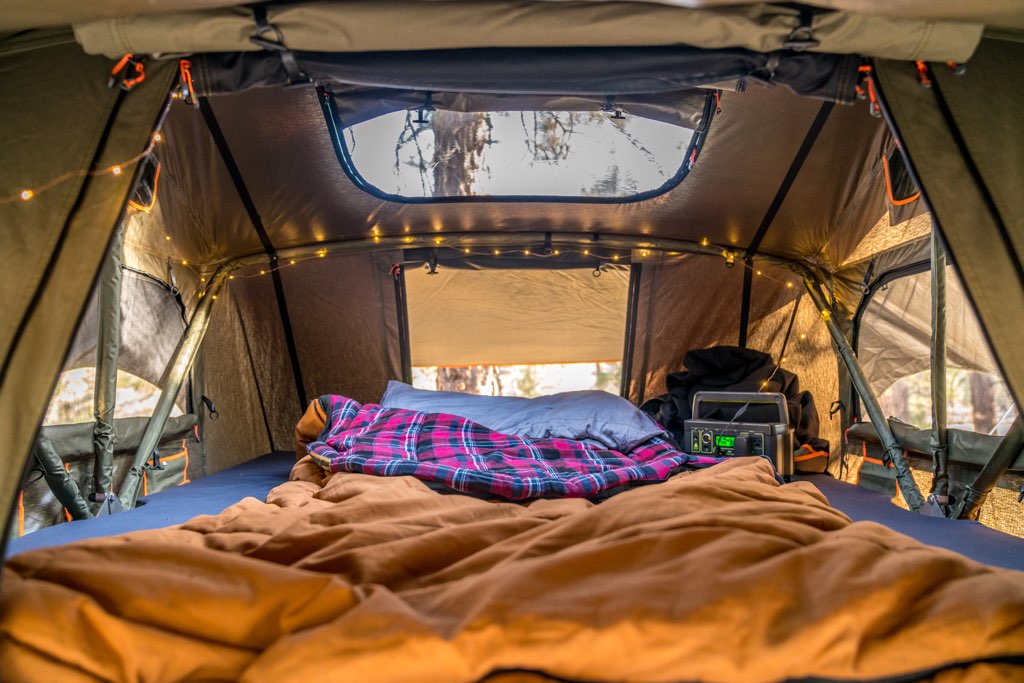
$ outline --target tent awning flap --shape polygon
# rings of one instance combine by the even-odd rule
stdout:
[[[738,47],[765,53],[785,49],[790,36],[800,25],[800,12],[795,8],[764,4],[698,9],[634,2],[562,3],[501,0],[454,0],[447,2],[423,2],[416,0],[354,0],[342,3],[292,3],[267,8],[268,21],[279,30],[285,45],[291,50],[333,52],[452,49],[488,47],[577,47],[611,45],[648,46],[684,44],[702,48]],[[116,57],[128,52],[149,54],[257,51],[261,48],[250,40],[257,32],[251,9],[234,7],[135,16],[75,24],[75,36],[88,53]],[[815,14],[812,24],[817,52],[861,55],[904,60],[967,61],[980,40],[983,24],[902,19],[837,11]]]

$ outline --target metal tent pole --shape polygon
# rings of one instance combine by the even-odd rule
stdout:
[[[96,376],[94,394],[94,410],[93,449],[95,459],[91,500],[102,500],[111,489],[113,473],[114,427],[118,362],[120,346],[123,227],[118,225],[111,242],[111,247],[100,273],[98,297],[96,368]]]
[[[81,494],[77,484],[65,468],[63,461],[48,437],[41,428],[32,449],[32,454],[43,470],[45,480],[54,496],[75,520],[89,519],[94,517],[88,504]]]
[[[120,501],[126,510],[135,506],[147,462],[156,448],[176,399],[194,361],[209,324],[212,307],[223,284],[233,267],[227,266],[219,269],[202,295],[192,317],[187,331],[179,343],[167,372],[167,377],[152,415],[149,420],[133,462],[119,493]]]
[[[839,351],[842,358],[850,374],[851,381],[860,396],[866,411],[880,439],[885,455],[896,469],[897,483],[904,498],[911,510],[918,511],[924,502],[911,473],[909,466],[876,398],[872,392],[854,351],[835,319],[834,311],[825,299],[819,287],[819,283],[810,275],[805,275],[804,282],[807,290]]]
[[[953,517],[960,519],[977,520],[981,507],[1000,478],[1012,465],[1020,455],[1024,446],[1024,415],[1019,414],[973,483],[965,487],[964,496]]]
[[[949,505],[947,425],[946,365],[946,255],[937,230],[933,228],[931,236],[931,313],[932,331],[930,355],[931,379],[932,426],[930,444],[933,460],[933,477],[931,492],[935,503],[941,506]]]

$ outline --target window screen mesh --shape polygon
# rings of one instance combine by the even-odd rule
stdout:
[[[515,269],[469,270],[441,267],[433,276],[424,268],[409,268],[406,273],[412,366],[517,365],[621,361],[623,348],[629,274],[628,267],[608,267],[596,278],[593,269],[537,270]]]

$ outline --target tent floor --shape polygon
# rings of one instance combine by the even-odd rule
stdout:
[[[64,544],[74,541],[179,524],[199,514],[216,514],[245,497],[255,497],[262,500],[272,488],[287,480],[294,458],[294,452],[277,451],[254,460],[195,481],[146,497],[147,504],[131,512],[87,521],[66,523],[42,529],[9,542],[7,556],[35,549]],[[922,516],[899,508],[889,503],[887,496],[821,475],[808,475],[800,478],[814,484],[825,494],[833,505],[856,521],[874,521],[925,543],[955,551],[989,565],[1024,570],[1024,540],[986,527],[978,523]]]
[[[145,497],[146,504],[126,513],[55,525],[10,540],[6,553],[8,557],[27,551],[91,538],[104,537],[128,532],[180,524],[198,515],[215,514],[246,497],[254,497],[263,501],[271,489],[287,480],[295,458],[294,451],[276,451],[259,458],[176,487]]]

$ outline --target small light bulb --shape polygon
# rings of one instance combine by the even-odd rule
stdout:
[[[807,337],[807,335],[805,334],[801,334],[800,337],[801,340],[805,340]]]
[[[440,244],[442,243],[443,239],[439,237],[437,237],[434,239],[434,243],[439,245]]]
[[[702,238],[700,244],[703,246],[708,246],[709,242],[709,241],[707,237],[703,237],[705,238]]]
[[[379,243],[381,239],[379,235],[374,235],[373,238],[373,242],[375,243]]]
[[[181,265],[186,266],[188,265],[188,261],[182,258]]]
[[[325,248],[320,250],[316,252],[318,257],[322,258],[326,256],[327,254],[327,249]]]
[[[236,276],[232,275],[230,275],[228,279],[230,280],[234,280]]]
[[[266,271],[261,269],[259,273],[261,276],[266,274]]]
[[[762,275],[762,271],[761,270],[757,270],[755,274],[759,276]]]
[[[495,249],[493,253],[495,254],[493,255],[500,255],[500,253],[501,253],[499,249]]]
[[[113,175],[119,175],[123,172],[120,166],[115,166],[111,168],[111,171]]]
[[[793,286],[794,286],[792,282],[787,282],[786,285],[789,288],[793,288]]]
[[[290,265],[295,265],[296,262],[295,259],[290,259],[289,261]]]
[[[465,248],[464,251],[467,254],[471,253],[469,248]]]
[[[171,236],[169,235],[165,235],[165,239],[166,241],[170,241],[171,240]]]
[[[212,295],[212,300],[217,300],[218,296],[216,295]]]
[[[158,132],[154,134],[153,139],[154,142],[161,142],[163,138],[161,133]]]
[[[205,277],[201,277],[200,280],[201,283],[205,283],[206,282],[206,278]]]
[[[523,253],[525,254],[523,255],[530,255],[531,253],[529,249],[525,249]]]
[[[589,255],[589,250],[585,249],[583,252],[584,255]]]
[[[619,260],[619,256],[618,254],[614,254],[612,257],[613,262],[614,261],[618,261]]]
[[[560,251],[556,249],[556,250],[553,251],[554,256],[555,255],[559,255],[560,253]]]

